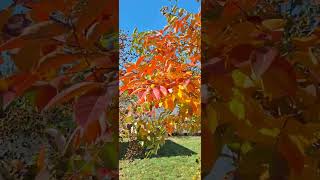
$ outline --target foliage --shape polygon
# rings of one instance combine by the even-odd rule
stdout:
[[[134,31],[130,44],[131,52],[139,56],[136,61],[132,60],[126,63],[124,69],[121,69],[120,86],[121,97],[127,97],[131,99],[130,104],[127,104],[128,111],[120,116],[121,125],[125,127],[130,126],[126,134],[131,133],[136,134],[138,140],[146,147],[150,150],[147,155],[155,154],[163,142],[167,134],[171,134],[176,130],[188,130],[192,132],[197,132],[200,128],[200,25],[200,13],[192,14],[181,8],[175,6],[170,9],[166,6],[161,10],[168,23],[163,30],[142,32]]]
[[[118,125],[118,100],[117,96],[118,90],[118,48],[117,44],[118,30],[118,1],[111,0],[107,1],[101,0],[58,0],[53,2],[49,0],[36,1],[29,0],[25,1],[14,1],[13,4],[0,12],[0,26],[2,30],[0,51],[8,54],[15,66],[15,72],[3,75],[0,80],[1,108],[5,110],[19,97],[27,97],[38,113],[46,111],[58,105],[65,104],[71,104],[73,108],[73,122],[77,126],[64,143],[57,145],[62,148],[55,164],[49,164],[45,161],[47,148],[38,149],[39,153],[36,164],[37,168],[36,174],[31,179],[45,179],[49,177],[60,179],[65,178],[85,178],[94,177],[101,179],[108,177],[117,178],[116,172],[118,167],[117,163]],[[14,14],[14,9],[19,5],[28,9],[21,14]],[[62,137],[57,130],[51,130],[51,135],[57,138]]]
[[[211,170],[217,158],[221,155],[223,147],[227,146],[235,154],[232,158],[236,169],[228,174],[241,179],[319,179],[319,152],[318,144],[320,128],[320,122],[318,109],[319,105],[319,27],[316,19],[319,15],[319,1],[296,1],[238,0],[216,1],[206,0],[203,2],[202,51],[203,58],[202,71],[202,157],[202,176],[205,177]]]

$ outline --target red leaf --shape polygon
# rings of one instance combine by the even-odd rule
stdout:
[[[234,16],[240,13],[241,11],[241,9],[240,9],[238,4],[237,4],[236,0],[229,0],[228,3],[227,1],[225,5],[224,3],[223,16],[227,17]]]
[[[103,84],[94,82],[83,82],[74,85],[66,89],[60,93],[58,94],[53,98],[50,101],[44,108],[44,110],[46,110],[54,105],[59,103],[63,103],[68,101],[76,97],[80,97],[80,96],[85,94],[90,91],[94,90],[101,89],[103,88]]]
[[[33,19],[37,21],[42,21],[49,20],[49,17],[52,12],[56,10],[63,10],[64,6],[64,0],[56,0],[53,4],[51,0],[41,0],[43,1],[36,2],[28,1],[30,2],[26,3],[26,6],[32,9],[31,14]]]
[[[160,86],[160,90],[164,96],[167,96],[167,90],[164,86]]]
[[[34,83],[38,80],[39,76],[35,74],[25,73],[20,73],[22,74],[15,75],[13,76],[8,79],[9,83],[9,90],[3,93],[3,103],[5,109],[16,97],[20,96],[27,90],[32,87]]]
[[[300,151],[297,146],[288,136],[289,135],[284,135],[280,136],[278,149],[280,152],[289,163],[289,164],[294,171],[294,173],[300,174],[302,172],[304,165],[304,155]]]
[[[296,81],[296,76],[295,71],[293,67],[287,60],[282,58],[279,58],[275,60],[274,61],[269,68],[262,76],[263,84],[266,92],[271,94],[273,98],[281,97],[286,96],[293,96],[296,92],[297,88]]]
[[[24,79],[13,86],[13,90],[15,91],[18,96],[22,95],[25,91],[31,87],[32,87],[32,86],[38,79],[39,78],[38,75],[34,74],[30,74],[26,76],[25,75]]]
[[[231,59],[231,63],[236,67],[241,67],[241,66],[249,64],[250,57],[255,47],[250,44],[243,44],[235,47],[231,50],[229,57]]]
[[[78,124],[82,127],[84,128],[90,121],[98,120],[104,112],[107,107],[109,99],[106,98],[108,97],[100,93],[94,93],[92,94],[88,94],[80,97],[76,102],[74,107],[75,119]]]
[[[159,89],[155,88],[151,89],[153,90],[153,93],[157,100],[159,100],[161,98]]]
[[[66,75],[63,75],[59,76],[50,81],[50,84],[58,90],[59,90],[65,85],[67,80],[68,80],[68,77],[64,76]]]
[[[150,89],[149,87],[147,90],[143,92],[138,102],[138,103],[142,103],[142,102],[146,101],[148,93],[149,93]]]
[[[91,66],[95,66],[99,68],[109,68],[115,66],[116,63],[112,61],[113,60],[109,57],[107,56],[103,56],[101,57],[97,57],[92,59],[92,61]]]
[[[210,60],[202,65],[202,70],[204,75],[212,76],[226,74],[231,71],[234,67],[227,67],[227,66],[224,60],[220,58],[216,57],[211,59]]]
[[[135,90],[130,93],[130,95],[134,94],[138,94],[140,92],[144,90],[146,90],[146,88],[139,88]]]
[[[106,111],[113,101],[112,101],[118,94],[118,81],[114,81],[109,83],[107,89],[102,89],[103,91],[99,90],[88,93],[78,99],[74,106],[75,118],[76,122],[80,125],[81,131],[83,132],[81,136],[81,140],[86,143],[89,144],[96,142],[100,138],[110,138],[110,134],[107,132],[108,128],[106,115]]]
[[[16,97],[16,94],[15,93],[11,91],[6,91],[8,92],[5,92],[2,94],[3,98],[3,106],[4,108],[8,106]]]
[[[36,89],[36,95],[35,99],[36,105],[38,109],[38,110],[42,110],[45,106],[57,93],[57,89],[48,84],[47,85],[43,85],[35,87]]]

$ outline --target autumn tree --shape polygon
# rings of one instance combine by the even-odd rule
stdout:
[[[123,126],[129,126],[128,133],[135,133],[139,141],[155,154],[164,141],[167,134],[171,134],[176,130],[187,130],[190,132],[197,132],[200,128],[200,25],[200,13],[195,14],[187,12],[186,10],[175,6],[171,8],[165,6],[161,11],[166,18],[168,23],[164,28],[160,30],[141,32],[136,31],[132,34],[131,51],[138,55],[137,59],[130,62],[126,63],[124,68],[120,72],[120,90],[121,96],[126,96],[131,98],[132,100],[127,107],[128,112],[124,113],[120,120]]]
[[[202,66],[202,91],[203,95],[202,106],[202,174],[203,178],[209,174],[218,158],[224,156],[223,148],[227,148],[233,152],[233,156],[226,156],[234,162],[235,170],[226,174],[242,179],[319,179],[319,139],[320,125],[318,109],[319,105],[319,28],[315,20],[319,15],[319,3],[315,1],[278,1],[236,0],[218,1],[203,0],[202,53],[203,57]]]

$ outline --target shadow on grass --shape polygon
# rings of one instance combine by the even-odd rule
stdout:
[[[183,156],[190,156],[196,154],[195,152],[185,147],[174,142],[170,140],[166,140],[165,144],[160,148],[157,155],[154,155],[149,158],[153,158],[164,157]],[[123,160],[125,156],[126,151],[128,147],[129,142],[121,142],[120,145],[120,159]],[[140,157],[135,157],[135,159],[141,159],[144,157],[142,156],[138,156]]]

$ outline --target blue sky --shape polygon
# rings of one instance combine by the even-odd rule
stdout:
[[[10,6],[10,5],[12,2],[12,0],[0,0],[0,10],[1,10],[9,6]],[[14,13],[19,13],[24,11],[26,9],[23,7],[19,6],[18,5],[15,9]]]
[[[0,3],[0,9],[4,9],[2,8],[6,7],[10,5],[12,1],[10,0],[1,0]]]
[[[152,30],[156,30],[161,29],[166,25],[166,20],[160,11],[161,7],[166,6],[174,5],[176,0],[119,0],[120,4],[120,8],[119,12],[120,16],[120,29],[122,30],[129,31],[131,34],[136,26],[139,31]],[[178,0],[178,7],[184,8],[191,12],[199,12],[200,7],[200,3],[195,0]],[[0,0],[0,10],[7,7],[11,4],[12,0]],[[21,8],[19,8],[15,11],[21,11]]]
[[[136,26],[139,32],[149,30],[155,30],[162,29],[166,24],[166,20],[164,16],[160,12],[161,7],[166,6],[175,5],[175,0],[169,1],[171,0],[120,0],[120,30],[128,31],[130,35]],[[196,0],[178,0],[178,7],[183,8],[190,12],[199,12],[200,8],[200,3],[196,2]]]

